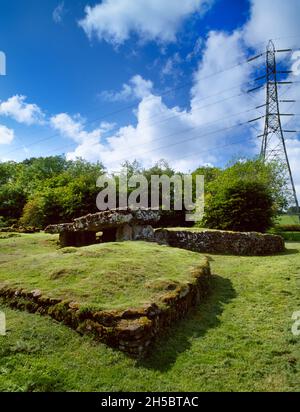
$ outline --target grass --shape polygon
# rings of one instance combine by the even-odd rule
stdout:
[[[138,307],[145,303],[156,301],[165,291],[170,282],[185,282],[190,279],[192,269],[203,262],[203,258],[196,253],[183,250],[177,250],[152,243],[142,242],[130,242],[98,244],[80,248],[71,247],[61,249],[57,248],[57,235],[40,234],[26,234],[16,237],[6,237],[0,238],[0,284],[16,287],[21,287],[27,290],[39,289],[42,293],[51,297],[76,301],[84,307],[91,307],[97,309],[125,309],[129,307]]]
[[[299,224],[299,217],[296,215],[289,215],[285,214],[287,215],[281,215],[277,220],[278,224],[281,225],[290,225]]]
[[[292,312],[300,311],[300,243],[287,243],[287,252],[272,257],[245,257],[214,255],[210,256],[213,273],[213,290],[209,299],[175,327],[167,331],[164,337],[158,342],[149,358],[139,361],[128,358],[122,353],[95,342],[87,336],[82,337],[72,330],[46,317],[12,310],[2,305],[2,309],[6,314],[8,331],[6,336],[0,338],[0,390],[13,391],[296,391],[300,389],[300,336],[292,336]],[[180,254],[181,250],[173,248],[173,254]],[[20,254],[29,246],[25,242]],[[12,271],[15,260],[9,263]],[[50,251],[54,247],[47,244]]]
[[[276,234],[278,234],[283,237],[286,241],[291,241],[300,242],[300,232],[280,231]]]

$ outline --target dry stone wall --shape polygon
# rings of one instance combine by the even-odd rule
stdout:
[[[215,253],[241,255],[251,256],[262,255],[269,255],[281,252],[285,250],[285,245],[282,237],[276,235],[262,234],[254,232],[245,232],[213,231],[170,230],[164,229],[159,229],[155,231],[155,240],[159,243],[203,253]]]

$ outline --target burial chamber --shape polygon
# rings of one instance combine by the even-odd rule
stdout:
[[[147,209],[139,209],[135,210],[129,209],[113,209],[83,216],[75,219],[70,223],[64,223],[46,226],[45,233],[58,233],[61,247],[72,246],[85,246],[99,242],[108,242],[130,240],[154,240],[154,231],[152,225],[158,222],[160,218],[160,212]]]

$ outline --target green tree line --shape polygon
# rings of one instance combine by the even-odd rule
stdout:
[[[21,162],[8,161],[0,163],[0,226],[8,226],[14,224],[43,228],[49,224],[70,221],[74,218],[90,213],[97,213],[96,200],[99,189],[96,185],[97,178],[106,172],[104,166],[100,163],[91,163],[81,159],[73,161],[66,160],[64,156],[53,156],[27,159]],[[210,228],[233,230],[250,230],[265,231],[272,225],[277,214],[287,205],[288,201],[284,171],[280,165],[272,163],[264,164],[258,159],[233,162],[223,169],[214,167],[200,167],[191,173],[195,182],[196,175],[205,175],[205,215],[203,221],[197,224]],[[151,175],[166,175],[170,177],[177,173],[163,159],[150,168],[144,168],[137,162],[126,162],[121,166],[126,169],[129,177],[134,174],[143,174],[149,182],[149,193],[151,189]],[[185,225],[185,211],[163,211],[162,225],[172,225],[176,226]],[[171,207],[174,196],[174,187],[171,191]],[[129,195],[134,188],[128,188]]]

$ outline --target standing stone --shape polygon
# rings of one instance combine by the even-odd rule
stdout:
[[[133,226],[133,240],[154,240],[154,231],[152,227],[153,226],[147,225],[135,225],[137,226]]]
[[[132,227],[127,224],[125,224],[117,229],[116,238],[117,241],[125,241],[132,240],[132,235],[133,231]]]

